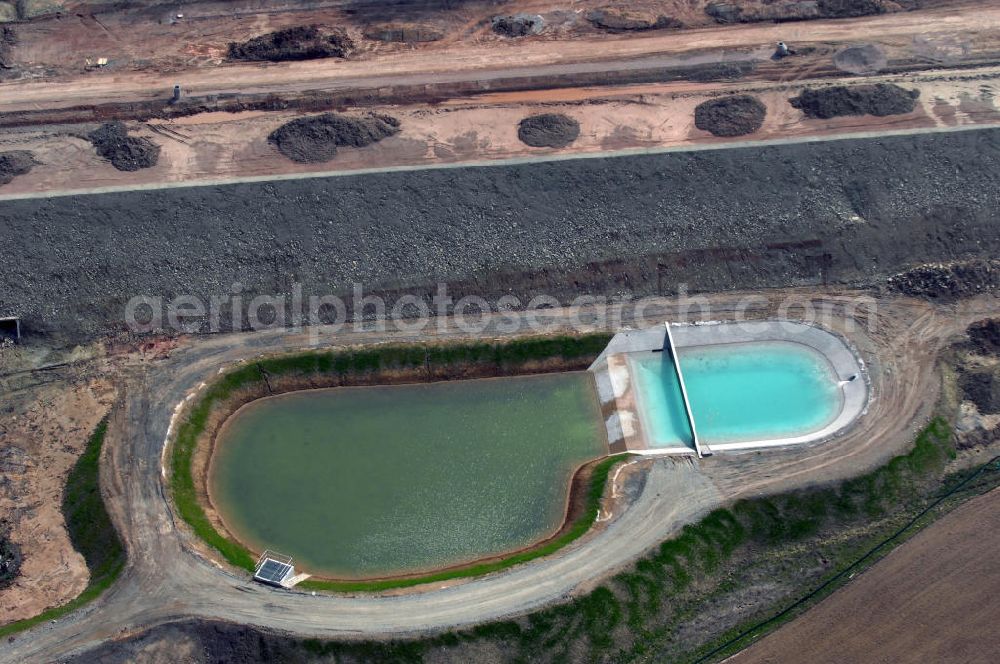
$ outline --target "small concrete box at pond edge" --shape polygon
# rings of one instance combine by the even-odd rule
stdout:
[[[296,575],[292,563],[292,557],[283,555],[266,549],[261,555],[255,568],[254,580],[269,585],[280,587],[287,587],[287,582]]]

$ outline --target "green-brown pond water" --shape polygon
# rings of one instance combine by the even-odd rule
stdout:
[[[344,388],[297,392],[253,402],[233,415],[220,436],[209,478],[213,500],[232,532],[255,550],[270,548],[293,556],[298,567],[315,574],[344,578],[366,578],[431,570],[523,547],[552,533],[562,522],[572,471],[581,464],[608,452],[591,376],[585,372],[569,373],[411,385]]]

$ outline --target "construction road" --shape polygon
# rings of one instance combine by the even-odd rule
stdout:
[[[735,54],[736,59],[768,61],[776,41],[855,43],[921,37],[932,41],[935,34],[992,44],[1000,21],[1000,7],[993,3],[967,2],[961,7],[948,7],[851,19],[835,19],[776,24],[764,23],[723,26],[639,36],[627,34],[609,38],[508,44],[488,47],[462,45],[456,48],[409,51],[355,61],[316,60],[262,65],[244,64],[200,68],[166,74],[154,71],[107,71],[45,80],[0,82],[0,113],[62,108],[114,102],[166,100],[174,84],[182,84],[186,95],[285,95],[304,91],[322,92],[491,81],[528,77],[537,80],[576,74],[625,72],[721,61],[726,54]]]

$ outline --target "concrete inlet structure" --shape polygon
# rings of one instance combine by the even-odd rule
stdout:
[[[16,317],[0,317],[0,339],[8,338],[16,342],[20,340],[21,336],[20,319]]]
[[[841,338],[818,327],[790,321],[764,321],[660,326],[617,333],[592,366],[611,452],[618,453],[705,455],[718,452],[818,443],[845,431],[866,409],[871,395],[870,384],[862,362]],[[673,424],[664,436],[663,418],[673,399]],[[693,379],[686,376],[681,364],[695,370]],[[649,366],[659,372],[650,380]],[[773,373],[774,385],[766,382]]]

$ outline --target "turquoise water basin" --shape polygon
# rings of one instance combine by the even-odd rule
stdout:
[[[608,453],[591,376],[583,372],[557,374],[391,386],[341,388],[296,392],[253,402],[235,414],[221,434],[208,479],[212,497],[231,532],[256,551],[271,548],[293,556],[298,566],[311,573],[344,578],[369,578],[427,571],[525,547],[555,531],[563,521],[572,472],[582,464]]]
[[[836,419],[842,407],[843,395],[831,366],[819,352],[807,346],[792,342],[776,341],[726,344],[678,349],[678,354],[699,439],[706,444],[775,440],[805,435],[819,430]],[[667,352],[630,354],[631,364],[638,388],[640,413],[651,447],[693,446],[693,442],[673,361]]]

